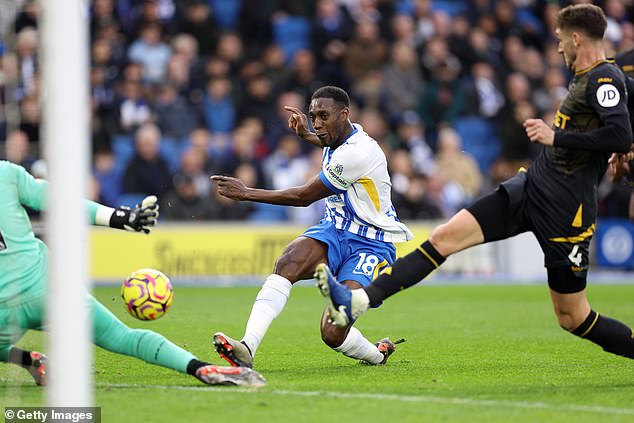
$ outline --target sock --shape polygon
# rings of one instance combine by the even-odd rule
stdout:
[[[89,296],[94,326],[93,332],[95,344],[100,347],[109,351],[136,357],[148,363],[160,365],[183,373],[187,373],[187,367],[191,360],[196,358],[193,354],[177,346],[161,335],[150,330],[138,329],[131,329],[91,296]]]
[[[382,270],[380,275],[368,286],[364,288],[370,302],[370,306],[374,307],[380,304],[385,299],[399,291],[407,288],[417,283],[442,264],[445,260],[431,244],[428,240],[422,244],[414,251],[401,258],[397,259],[391,266]]]
[[[353,326],[351,326],[347,336],[341,346],[332,349],[339,352],[346,356],[364,361],[370,364],[379,364],[383,361],[384,356],[373,343],[364,338],[361,332]]]
[[[249,349],[254,357],[257,349],[273,320],[281,313],[284,308],[292,287],[292,283],[287,279],[277,274],[271,274],[267,278],[257,296],[252,308],[251,312],[242,341]]]
[[[572,333],[577,336],[591,341],[599,345],[606,351],[618,355],[630,358],[634,358],[634,343],[633,334],[631,328],[619,321],[601,315],[592,310],[585,321],[576,329]]]
[[[24,350],[17,347],[12,347],[9,352],[8,362],[19,365],[23,367],[28,367],[32,365],[31,351]]]
[[[194,376],[195,376],[197,370],[201,367],[203,367],[209,365],[209,363],[201,361],[197,359],[192,359],[188,364],[186,370],[187,374]]]

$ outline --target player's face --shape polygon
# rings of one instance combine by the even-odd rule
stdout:
[[[575,72],[575,63],[577,55],[576,51],[576,47],[574,43],[572,32],[568,31],[561,31],[558,27],[555,32],[558,39],[559,39],[558,48],[558,52],[563,55],[566,65],[571,71]]]
[[[347,107],[342,107],[336,103],[332,98],[318,98],[311,101],[308,115],[317,136],[323,146],[336,147],[340,145],[344,140],[345,125],[348,120],[348,116],[349,112]]]

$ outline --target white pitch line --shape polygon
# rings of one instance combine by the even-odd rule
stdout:
[[[289,396],[324,397],[335,399],[381,400],[420,403],[431,403],[461,405],[469,406],[518,408],[551,410],[561,412],[587,412],[603,414],[626,415],[634,415],[634,409],[609,407],[597,405],[557,404],[542,402],[512,401],[506,400],[485,400],[456,397],[447,397],[423,395],[409,395],[366,393],[332,392],[328,391],[307,391],[273,390],[268,391],[265,389],[234,387],[186,386],[129,384],[96,383],[97,387],[114,388],[167,389],[205,391],[211,390],[215,393],[228,393],[253,394]]]

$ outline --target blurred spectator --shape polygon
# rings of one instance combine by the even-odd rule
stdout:
[[[116,102],[118,119],[119,130],[123,133],[129,133],[133,132],[141,125],[150,121],[151,113],[149,105],[143,94],[142,87],[139,81],[131,79],[126,79],[120,83],[118,97]]]
[[[287,212],[289,221],[300,226],[308,226],[316,224],[324,217],[326,207],[325,203],[325,199],[321,199],[305,207],[290,207]],[[315,148],[311,152],[307,158],[307,161],[302,181],[300,184],[303,184],[320,172],[322,167],[322,150]]]
[[[283,107],[287,106],[296,108],[300,110],[304,110],[306,100],[303,95],[293,91],[285,91],[280,94],[277,99],[276,110],[277,114],[276,117],[269,126],[265,127],[265,137],[269,151],[274,151],[277,147],[281,139],[288,134],[295,135],[295,132],[288,127],[288,122],[291,112],[286,111]],[[307,143],[302,143],[299,148],[304,152],[312,150],[313,146]]]
[[[235,32],[223,32],[219,37],[216,50],[216,56],[221,60],[229,64],[230,70],[234,71],[238,70],[243,59],[243,43],[241,38]]]
[[[94,114],[102,118],[112,114],[115,100],[115,92],[112,86],[107,83],[106,78],[107,71],[106,68],[99,66],[94,66],[90,68],[91,106]]]
[[[98,184],[99,189],[98,196],[95,200],[103,204],[113,207],[118,207],[118,199],[122,192],[121,175],[115,166],[115,158],[111,150],[105,149],[100,149],[95,152],[93,159],[93,170],[92,175],[96,184]]]
[[[5,154],[6,160],[20,165],[29,170],[35,160],[30,150],[30,143],[27,136],[24,132],[17,130],[19,131],[13,131],[9,133],[5,143]]]
[[[200,197],[208,197],[211,191],[211,181],[205,167],[207,159],[207,155],[200,149],[193,146],[184,151],[181,157],[180,166],[178,173],[188,176],[191,180],[196,194]]]
[[[305,170],[309,163],[307,159],[301,155],[301,145],[296,135],[292,134],[287,134],[280,139],[276,148],[264,162],[263,169],[267,182],[266,186],[272,189],[284,189],[296,186],[301,186],[305,181]]]
[[[339,68],[340,60],[347,49],[347,43],[353,35],[352,22],[347,10],[338,4],[337,0],[318,0],[316,6],[316,15],[314,19],[311,32],[312,36],[312,45],[315,51],[317,61],[319,66],[327,66]]]
[[[244,96],[240,109],[241,113],[239,117],[240,120],[250,117],[256,117],[262,121],[265,126],[269,126],[275,119],[276,115],[275,105],[276,100],[272,81],[264,74],[259,74],[245,81],[246,84]]]
[[[156,121],[164,136],[178,139],[180,140],[189,134],[197,125],[197,118],[195,113],[187,102],[178,92],[175,86],[166,82],[160,86],[158,94],[154,102],[153,107],[156,117]]]
[[[261,57],[261,63],[263,67],[263,71],[272,82],[276,92],[282,90],[286,83],[290,78],[291,71],[288,67],[286,63],[283,50],[276,44],[270,44],[263,49]]]
[[[412,46],[400,41],[392,46],[391,53],[391,60],[383,70],[383,87],[385,98],[385,106],[389,113],[392,121],[407,110],[411,110],[416,108],[424,83],[418,66],[416,52]]]
[[[465,110],[465,94],[466,90],[463,82],[459,77],[459,68],[452,65],[453,61],[440,62],[432,70],[432,79],[427,83],[420,99],[419,112],[426,128],[434,134],[441,123],[450,123],[459,116],[463,114]]]
[[[537,110],[537,115],[540,115],[546,112],[556,110],[559,106],[560,101],[564,98],[568,91],[566,87],[566,77],[558,66],[557,68],[548,68],[544,74],[542,83],[533,91],[532,100]]]
[[[161,196],[169,190],[171,183],[171,177],[166,160],[161,156],[160,151],[161,134],[158,128],[153,124],[145,124],[137,130],[135,137],[135,154],[128,164],[125,171],[123,181],[123,193],[133,193],[152,194]]]
[[[196,189],[194,180],[190,175],[178,173],[173,177],[173,189],[166,193],[161,199],[161,218],[166,220],[179,221],[217,220],[221,215],[221,207],[219,203],[215,201],[213,197],[208,196],[200,196]]]
[[[20,112],[21,120],[18,128],[26,134],[30,142],[39,142],[40,138],[40,122],[41,112],[38,98],[34,95],[30,95],[22,98],[20,102]]]
[[[388,54],[388,47],[386,42],[381,38],[378,24],[370,19],[365,19],[356,22],[353,38],[349,41],[348,46],[343,58],[343,66],[344,70],[350,79],[353,85],[370,71],[381,67]]]
[[[426,43],[420,57],[420,61],[425,79],[434,79],[438,76],[434,74],[439,66],[444,66],[456,72],[457,77],[461,71],[461,65],[457,58],[450,52],[448,44],[446,40],[440,37],[434,37]]]
[[[212,144],[209,132],[204,128],[198,128],[193,130],[189,136],[189,146],[197,151],[198,155],[203,159],[203,171],[209,176],[217,173],[217,167],[216,160],[222,157],[224,153],[223,148],[226,149],[226,146],[220,148],[216,145]]]
[[[118,21],[116,14],[114,0],[93,0],[92,4],[90,22],[90,34],[92,39],[96,39],[97,32],[100,27],[105,24],[108,24],[112,21]]]
[[[417,113],[409,109],[399,117],[396,126],[396,136],[394,149],[402,149],[409,152],[413,172],[422,175],[428,175],[434,172],[435,166],[435,162],[434,155],[432,150],[425,140],[424,127]]]
[[[454,212],[473,200],[479,193],[483,184],[483,177],[475,159],[463,151],[462,146],[462,141],[456,131],[452,127],[445,126],[440,129],[438,135],[438,148],[436,156],[436,172],[444,174],[447,181],[453,183],[459,187],[462,193],[462,198],[457,198],[454,207]]]
[[[26,0],[22,6],[22,10],[18,13],[14,22],[14,29],[15,33],[21,33],[25,28],[38,29],[38,22],[40,14],[40,7],[37,0]]]
[[[425,43],[435,34],[435,29],[432,17],[432,0],[414,0],[414,16],[416,28],[416,33],[417,43],[420,45]]]
[[[257,57],[265,46],[269,45],[272,40],[272,25],[271,21],[276,10],[277,2],[254,0],[242,0],[237,26],[241,37],[248,51],[249,57]]]
[[[203,109],[203,117],[209,131],[213,133],[228,134],[233,130],[236,119],[236,107],[232,93],[232,86],[229,80],[225,78],[219,78],[217,79],[212,79],[207,83],[207,88],[202,105]]]
[[[447,40],[449,49],[453,55],[455,55],[461,64],[462,76],[467,75],[473,64],[478,60],[479,60],[478,53],[470,44],[470,35],[472,29],[469,22],[465,16],[457,16],[452,21],[451,32]]]
[[[223,159],[219,169],[222,174],[235,176],[238,168],[243,164],[250,165],[255,174],[250,180],[253,186],[259,187],[264,181],[262,166],[262,162],[256,158],[256,148],[258,141],[260,135],[252,127],[242,124],[233,130],[232,136],[231,151]]]
[[[39,62],[37,53],[38,45],[38,33],[33,27],[26,27],[17,34],[16,39],[16,50],[18,62],[17,101],[26,96],[32,96],[37,94],[37,80],[39,69]]]
[[[195,38],[198,44],[200,54],[206,57],[211,56],[215,51],[218,39],[219,32],[213,18],[212,11],[206,1],[202,0],[193,0],[185,7],[184,18],[180,25],[180,30],[185,33],[189,34]]]
[[[175,9],[174,0],[136,0],[132,2],[134,6],[132,12],[135,19],[129,35],[130,40],[140,35],[133,30],[139,28],[141,33],[146,25],[158,25],[163,28],[164,33],[168,35],[174,35],[176,28],[176,23],[174,19]]]
[[[425,176],[415,173],[410,179],[406,189],[402,192],[393,192],[392,200],[394,208],[396,209],[400,220],[408,221],[417,220],[439,219],[443,217],[442,211],[439,205],[429,196],[428,189],[428,181]]]
[[[284,91],[294,91],[299,93],[305,98],[310,98],[313,92],[322,86],[326,85],[325,80],[321,75],[317,75],[314,54],[308,50],[299,50],[294,56],[290,68],[290,72],[287,77],[284,87]]]
[[[235,201],[223,196],[219,195],[217,190],[214,189],[214,198],[221,205],[220,220],[247,220],[255,208],[255,203],[243,201]],[[247,187],[258,187],[258,171],[254,166],[248,163],[242,163],[236,167],[235,172],[233,176],[243,181]]]
[[[497,116],[500,110],[505,104],[504,96],[498,85],[499,81],[496,80],[496,76],[493,68],[487,62],[476,62],[471,69],[471,75],[473,86],[475,103],[471,114],[487,118],[492,118]]]
[[[396,150],[390,155],[390,159],[388,162],[388,167],[392,184],[392,190],[393,194],[402,194],[406,192],[413,174],[412,164],[411,159],[406,150]]]
[[[157,23],[147,23],[141,30],[140,37],[131,44],[128,53],[130,61],[143,65],[143,80],[150,83],[156,83],[163,79],[166,73],[167,64],[171,55],[171,51],[170,47],[161,41],[161,26]]]
[[[501,143],[501,154],[494,163],[491,170],[491,176],[493,184],[499,183],[511,177],[522,167],[527,168],[540,149],[538,145],[531,143],[526,134],[523,123],[526,119],[538,116],[534,106],[528,101],[520,101],[512,105],[512,115],[504,118],[501,123],[499,132],[499,136]]]

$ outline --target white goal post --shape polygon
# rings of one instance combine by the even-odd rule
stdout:
[[[86,304],[86,294],[89,290],[87,242],[87,213],[82,201],[86,194],[89,165],[88,154],[90,142],[88,87],[88,0],[69,0],[57,1],[45,0],[40,3],[42,7],[41,58],[44,81],[42,95],[45,155],[50,183],[47,219],[47,242],[51,250],[49,269],[47,315],[49,365],[47,369],[47,402],[49,406],[80,407],[93,406],[91,329]]]

